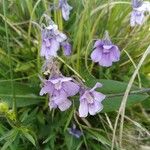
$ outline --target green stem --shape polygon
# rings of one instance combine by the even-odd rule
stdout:
[[[8,30],[7,22],[6,19],[7,21],[6,16],[6,9],[5,0],[3,0],[3,11],[5,19],[5,25],[6,39],[7,46],[8,56],[8,62],[10,70],[10,74],[11,84],[12,95],[13,105],[13,111],[15,112],[16,118],[17,116],[17,108],[16,103],[15,92],[13,80],[13,73],[12,66],[11,53],[9,45],[9,41]]]
[[[132,91],[128,94],[130,95],[133,94],[143,93],[150,92],[150,88],[145,88],[147,89],[143,89]],[[107,97],[110,98],[117,96],[123,96],[125,94],[123,93],[119,93],[115,94],[108,94]]]

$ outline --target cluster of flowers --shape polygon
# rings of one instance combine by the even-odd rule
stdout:
[[[50,109],[58,107],[61,111],[65,111],[70,107],[72,103],[69,98],[79,93],[80,96],[79,101],[80,102],[79,109],[79,117],[87,117],[88,113],[91,115],[95,115],[98,111],[99,113],[103,108],[101,102],[105,99],[105,95],[101,93],[96,91],[96,88],[102,87],[102,83],[98,83],[92,88],[88,88],[82,83],[77,81],[71,77],[66,77],[60,72],[58,64],[56,60],[58,53],[58,49],[62,48],[64,52],[64,55],[70,55],[72,47],[67,36],[59,30],[57,25],[50,19],[49,25],[42,30],[42,41],[41,56],[45,58],[45,64],[42,71],[48,75],[47,79],[42,79],[42,84],[43,82],[42,88],[40,92],[40,95],[48,94],[49,98],[49,105]],[[112,66],[112,63],[119,61],[120,57],[120,51],[118,47],[112,43],[109,36],[107,31],[102,39],[98,39],[95,43],[93,48],[93,52],[91,54],[91,59],[95,62],[104,67],[108,67]],[[133,27],[136,23],[138,24],[142,24],[143,16],[145,11],[149,11],[147,6],[147,2],[143,3],[138,0],[133,0],[133,11],[131,15],[131,24]],[[67,0],[59,0],[58,8],[62,10],[62,15],[65,21],[69,19],[70,10],[73,8],[67,3]]]
[[[78,92],[80,95],[79,117],[85,117],[90,113],[91,115],[95,115],[97,112],[101,111],[103,107],[102,106],[101,101],[106,97],[102,93],[95,91],[95,89],[102,86],[100,83],[98,83],[91,89],[88,88],[83,85],[71,77],[67,77],[63,76],[61,72],[59,71],[59,67],[55,57],[50,57],[46,62],[43,68],[44,68],[44,73],[45,71],[47,76],[48,74],[48,79],[41,79],[43,84],[42,88],[40,92],[40,95],[48,94],[49,98],[49,105],[50,109],[59,107],[58,108],[62,111],[63,111],[67,110],[70,107],[72,103],[69,99],[71,97],[77,94]]]

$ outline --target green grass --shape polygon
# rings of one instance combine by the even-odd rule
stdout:
[[[75,110],[76,102],[74,99],[74,106],[67,111],[62,113],[58,110],[50,111],[47,104],[48,97],[39,97],[38,93],[40,89],[40,81],[38,75],[41,74],[41,68],[43,61],[39,55],[41,43],[41,34],[39,26],[42,22],[44,13],[49,14],[58,25],[60,30],[67,34],[70,39],[73,46],[73,54],[69,57],[65,57],[60,54],[59,60],[62,72],[67,76],[75,75],[81,77],[86,80],[106,79],[111,80],[116,80],[128,84],[139,63],[145,51],[149,45],[150,34],[149,17],[144,25],[140,27],[131,28],[129,24],[130,14],[131,10],[130,1],[126,1],[86,0],[70,0],[69,3],[73,7],[69,21],[65,22],[61,17],[60,11],[54,11],[50,12],[49,7],[55,2],[51,0],[1,0],[0,3],[0,76],[0,97],[2,102],[7,97],[13,97],[6,100],[16,110],[16,100],[18,106],[16,111],[17,113],[17,120],[12,112],[8,112],[0,118],[0,149],[16,150],[39,149],[49,150],[58,149],[78,150],[82,149],[93,150],[110,150],[112,146],[113,130],[119,107],[116,111],[110,112],[100,113],[93,117],[91,116],[85,119],[79,118]],[[124,117],[124,129],[122,133],[121,144],[124,149],[131,150],[129,149],[138,150],[144,146],[150,147],[150,119],[150,98],[147,92],[147,99],[126,109],[126,113]],[[117,44],[121,51],[121,58],[119,62],[114,64],[111,68],[102,68],[96,64],[93,64],[90,58],[90,54],[92,50],[94,40],[102,37],[106,29],[108,30],[113,43]],[[137,70],[135,79],[133,79],[134,86],[146,88],[150,87],[150,59],[149,55],[142,63],[140,70]],[[79,139],[77,139],[68,134],[67,128],[71,126],[74,122],[81,131],[85,134]],[[117,84],[112,82],[115,86],[105,82],[103,92],[111,91],[111,86],[113,92],[125,92],[126,88],[121,85],[117,88]],[[120,133],[119,126],[116,131],[115,148],[119,150],[119,142]],[[92,86],[94,85],[88,81],[89,85]],[[18,95],[23,98],[19,100]]]

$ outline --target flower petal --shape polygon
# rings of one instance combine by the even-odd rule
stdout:
[[[95,62],[99,62],[102,57],[102,50],[100,48],[96,48],[91,54],[91,59]]]
[[[56,40],[56,41],[61,43],[62,42],[66,40],[67,38],[67,36],[59,31],[57,31]]]
[[[99,61],[99,65],[100,65],[104,67],[110,67],[112,64],[112,62],[110,58],[110,54],[108,53],[105,54],[103,53],[102,57]]]
[[[103,45],[103,48],[107,50],[111,49],[112,47],[112,45]]]
[[[89,111],[90,115],[94,115],[99,112],[103,109],[103,107],[100,102],[96,101],[94,103],[89,105]]]
[[[71,107],[72,102],[66,98],[62,103],[58,105],[58,107],[61,111],[65,111],[65,110],[69,109],[70,105]]]
[[[145,19],[144,12],[137,12],[136,15],[135,19],[137,24],[142,25],[144,22],[144,17]]]
[[[64,82],[63,84],[63,88],[67,94],[67,96],[72,96],[76,95],[79,91],[79,86],[75,83],[71,81],[67,81],[69,82]]]
[[[97,87],[98,88],[102,87],[102,84],[99,82],[97,82],[94,87],[90,90],[90,92],[94,91]]]
[[[102,45],[102,41],[101,40],[97,40],[94,45],[94,48],[100,47]]]
[[[54,88],[52,84],[51,83],[51,82],[46,81],[45,85],[43,86],[40,92],[40,95],[43,95],[47,93],[52,94],[53,94]]]
[[[120,52],[117,46],[114,45],[111,49],[110,52],[110,57],[113,62],[115,62],[119,61],[120,57]]]
[[[62,45],[65,57],[66,56],[70,56],[71,54],[72,47],[70,43],[69,42],[66,42],[62,43]]]
[[[92,94],[94,95],[94,99],[99,102],[100,102],[106,98],[107,97],[103,94],[99,92],[95,91],[93,91]]]
[[[58,51],[60,46],[59,41],[58,43],[55,39],[51,39],[51,45],[49,51],[49,55],[52,56],[56,57],[57,55],[57,51]],[[50,56],[46,57],[46,58],[50,58],[48,57]]]
[[[71,12],[72,8],[69,4],[68,6],[68,3],[64,3],[62,6],[62,15],[65,21],[66,19],[66,21],[69,20],[70,10]]]
[[[44,39],[44,40],[46,47],[50,47],[51,44],[49,39],[47,38]]]
[[[57,95],[51,98],[53,102],[54,100],[55,104],[59,105],[64,102],[67,98],[66,99],[65,95]]]
[[[88,113],[88,105],[86,101],[87,100],[82,100],[80,101],[79,110],[79,116],[82,117],[87,117]]]

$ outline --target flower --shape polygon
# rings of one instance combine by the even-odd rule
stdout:
[[[150,12],[150,2],[148,1],[134,0],[132,0],[132,8],[135,10],[146,12]]]
[[[40,96],[41,95],[48,93],[53,96],[53,94],[54,96],[56,92],[61,92],[62,95],[63,93],[66,94],[67,97],[76,95],[77,94],[79,90],[79,86],[75,83],[74,83],[72,78],[70,77],[65,77],[61,76],[59,77],[54,77],[48,80],[45,80],[44,85],[41,90],[40,92]]]
[[[133,10],[131,14],[130,23],[131,27],[135,26],[136,24],[141,25],[142,25],[144,21],[144,16],[145,18],[144,13],[145,12],[142,12],[134,10],[134,12]]]
[[[65,110],[69,109],[69,107],[70,107],[72,103],[67,97],[65,94],[59,94],[61,95],[57,94],[55,96],[51,97],[49,101],[49,105],[50,109],[55,108],[59,107],[58,108],[62,111],[66,111]]]
[[[40,96],[41,95],[48,93],[50,98],[49,106],[51,110],[51,108],[56,108],[58,107],[61,111],[65,111],[67,109],[71,106],[71,102],[68,98],[68,97],[73,96],[77,94],[79,90],[79,86],[75,83],[74,83],[72,78],[70,77],[66,77],[61,76],[57,77],[54,77],[48,80],[46,80],[44,81],[44,85],[41,90],[40,92]]]
[[[58,26],[54,24],[53,24],[51,25],[50,25],[44,29],[42,31],[42,43],[41,52],[41,56],[46,57],[44,58],[49,59],[51,57],[56,57],[57,55],[57,51],[59,50],[60,46],[61,43],[67,39],[67,36],[59,31],[58,28]]]
[[[112,62],[116,62],[119,61],[120,57],[120,52],[118,46],[115,45],[110,41],[108,33],[106,33],[105,38],[106,39],[98,40],[96,41],[94,45],[94,50],[91,54],[91,58],[94,62],[98,62],[99,64],[100,65],[104,67],[108,67],[112,65]]]
[[[68,130],[70,134],[77,138],[80,138],[81,134],[82,136],[83,134],[80,130],[76,129],[76,125],[74,123],[73,126],[70,128]]]
[[[150,12],[150,2],[144,1],[146,2],[144,2],[140,0],[132,0],[132,4],[133,10],[131,13],[130,23],[131,27],[135,26],[136,24],[138,25],[142,25],[144,23],[145,19],[145,12]]]
[[[72,46],[71,45],[69,42],[63,42],[62,45],[63,51],[64,49],[64,55],[69,56],[71,55]]]
[[[101,105],[102,99],[103,101],[105,99],[105,95],[99,92],[95,91],[95,89],[102,86],[100,83],[96,83],[96,84],[93,88],[89,90],[89,89],[83,91],[80,98],[79,112],[79,116],[82,117],[87,117],[88,113],[91,115],[94,115],[102,110],[103,108],[102,103]]]
[[[66,21],[69,20],[70,10],[71,12],[72,8],[67,2],[67,0],[59,0],[59,7],[62,11],[62,15],[65,21],[66,19]]]

